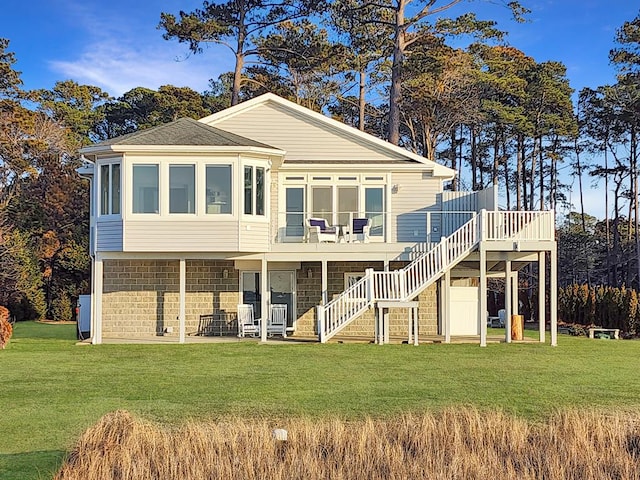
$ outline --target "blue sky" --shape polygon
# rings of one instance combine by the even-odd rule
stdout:
[[[164,40],[161,32],[156,28],[161,10],[176,13],[181,9],[189,11],[202,5],[202,1],[186,0],[107,0],[3,0],[0,36],[10,39],[10,50],[16,53],[25,88],[51,88],[57,80],[73,79],[81,83],[96,85],[116,96],[136,86],[155,88],[164,84],[191,87],[198,91],[206,89],[209,80],[232,68],[232,55],[223,48],[210,48],[202,55],[188,55],[186,45]],[[572,86],[577,90],[585,86],[596,86],[614,81],[614,72],[608,64],[607,54],[613,43],[615,29],[638,14],[640,7],[635,0],[521,0],[532,11],[529,22],[524,25],[502,20],[499,26],[509,31],[508,41],[538,61],[557,60],[565,63]],[[492,2],[475,1],[471,5],[480,18],[506,18],[506,11]]]
[[[10,40],[9,50],[17,55],[16,69],[21,71],[25,89],[50,88],[59,80],[72,79],[83,84],[97,85],[115,97],[139,85],[155,89],[162,85],[188,86],[200,92],[205,90],[210,79],[233,68],[232,54],[224,48],[209,48],[201,55],[189,55],[186,45],[164,40],[161,31],[156,28],[161,11],[177,13],[181,10],[190,11],[202,5],[202,0],[31,0],[2,0],[0,36]],[[470,6],[481,19],[498,19],[500,27],[509,32],[507,41],[538,61],[555,60],[565,63],[572,87],[577,91],[586,86],[595,87],[615,81],[615,72],[608,62],[608,52],[613,47],[615,31],[625,21],[633,19],[640,11],[640,2],[633,0],[520,0],[532,11],[526,24],[518,24],[508,20],[507,12],[494,1],[474,1]],[[587,211],[603,217],[603,195],[588,195]],[[460,9],[468,9],[470,4],[463,4]]]

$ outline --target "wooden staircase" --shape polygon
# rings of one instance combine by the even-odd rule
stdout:
[[[422,254],[402,269],[393,271],[374,271],[368,268],[364,277],[343,292],[327,304],[318,306],[318,321],[320,342],[324,343],[339,332],[378,301],[406,301],[418,295],[441,277],[444,273],[468,255],[477,246],[479,237],[478,226],[478,213],[473,218],[448,237],[443,238],[434,248]]]
[[[393,271],[375,271],[369,268],[363,277],[325,305],[318,305],[317,310],[319,341],[324,343],[343,329],[379,301],[390,301],[405,302],[413,299],[466,257],[477,247],[480,241],[497,241],[512,240],[516,243],[522,241],[554,240],[553,211],[515,212],[487,211],[483,210],[475,215],[452,234],[444,238],[428,252],[421,254],[402,269]]]

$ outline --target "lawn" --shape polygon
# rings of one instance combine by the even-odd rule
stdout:
[[[261,345],[249,342],[224,344],[75,346],[75,326],[28,323],[16,324],[14,335],[6,350],[0,352],[0,479],[18,478],[23,479],[50,478],[79,434],[108,412],[123,408],[137,416],[165,423],[183,422],[189,419],[215,419],[231,415],[245,417],[314,417],[332,415],[344,418],[388,417],[403,411],[421,412],[453,405],[472,405],[480,409],[500,409],[526,418],[542,420],[557,409],[579,407],[627,409],[640,407],[640,379],[637,373],[640,341],[591,340],[560,335],[558,348],[537,344],[491,344],[482,349],[477,345],[389,345],[345,344]]]

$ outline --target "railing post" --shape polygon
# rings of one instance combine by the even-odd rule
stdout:
[[[325,307],[322,305],[318,305],[316,311],[317,315],[318,327],[319,337],[320,343],[326,343],[325,314]]]
[[[399,287],[399,292],[400,300],[405,300],[407,296],[406,274],[406,271],[400,270],[397,271]]]
[[[367,284],[367,295],[368,303],[371,305],[375,300],[374,272],[372,268],[365,269],[365,276]]]
[[[482,209],[480,212],[479,220],[478,225],[478,237],[480,241],[484,241],[486,240],[487,218],[487,213],[486,209]]]
[[[431,212],[427,210],[426,215],[426,242],[429,243],[431,242]]]

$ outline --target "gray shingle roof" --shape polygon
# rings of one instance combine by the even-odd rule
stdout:
[[[268,145],[228,132],[205,124],[190,118],[182,118],[175,121],[117,137],[98,143],[94,147],[114,145],[134,145],[157,146],[167,145],[186,146],[221,146],[244,147],[275,148]]]

